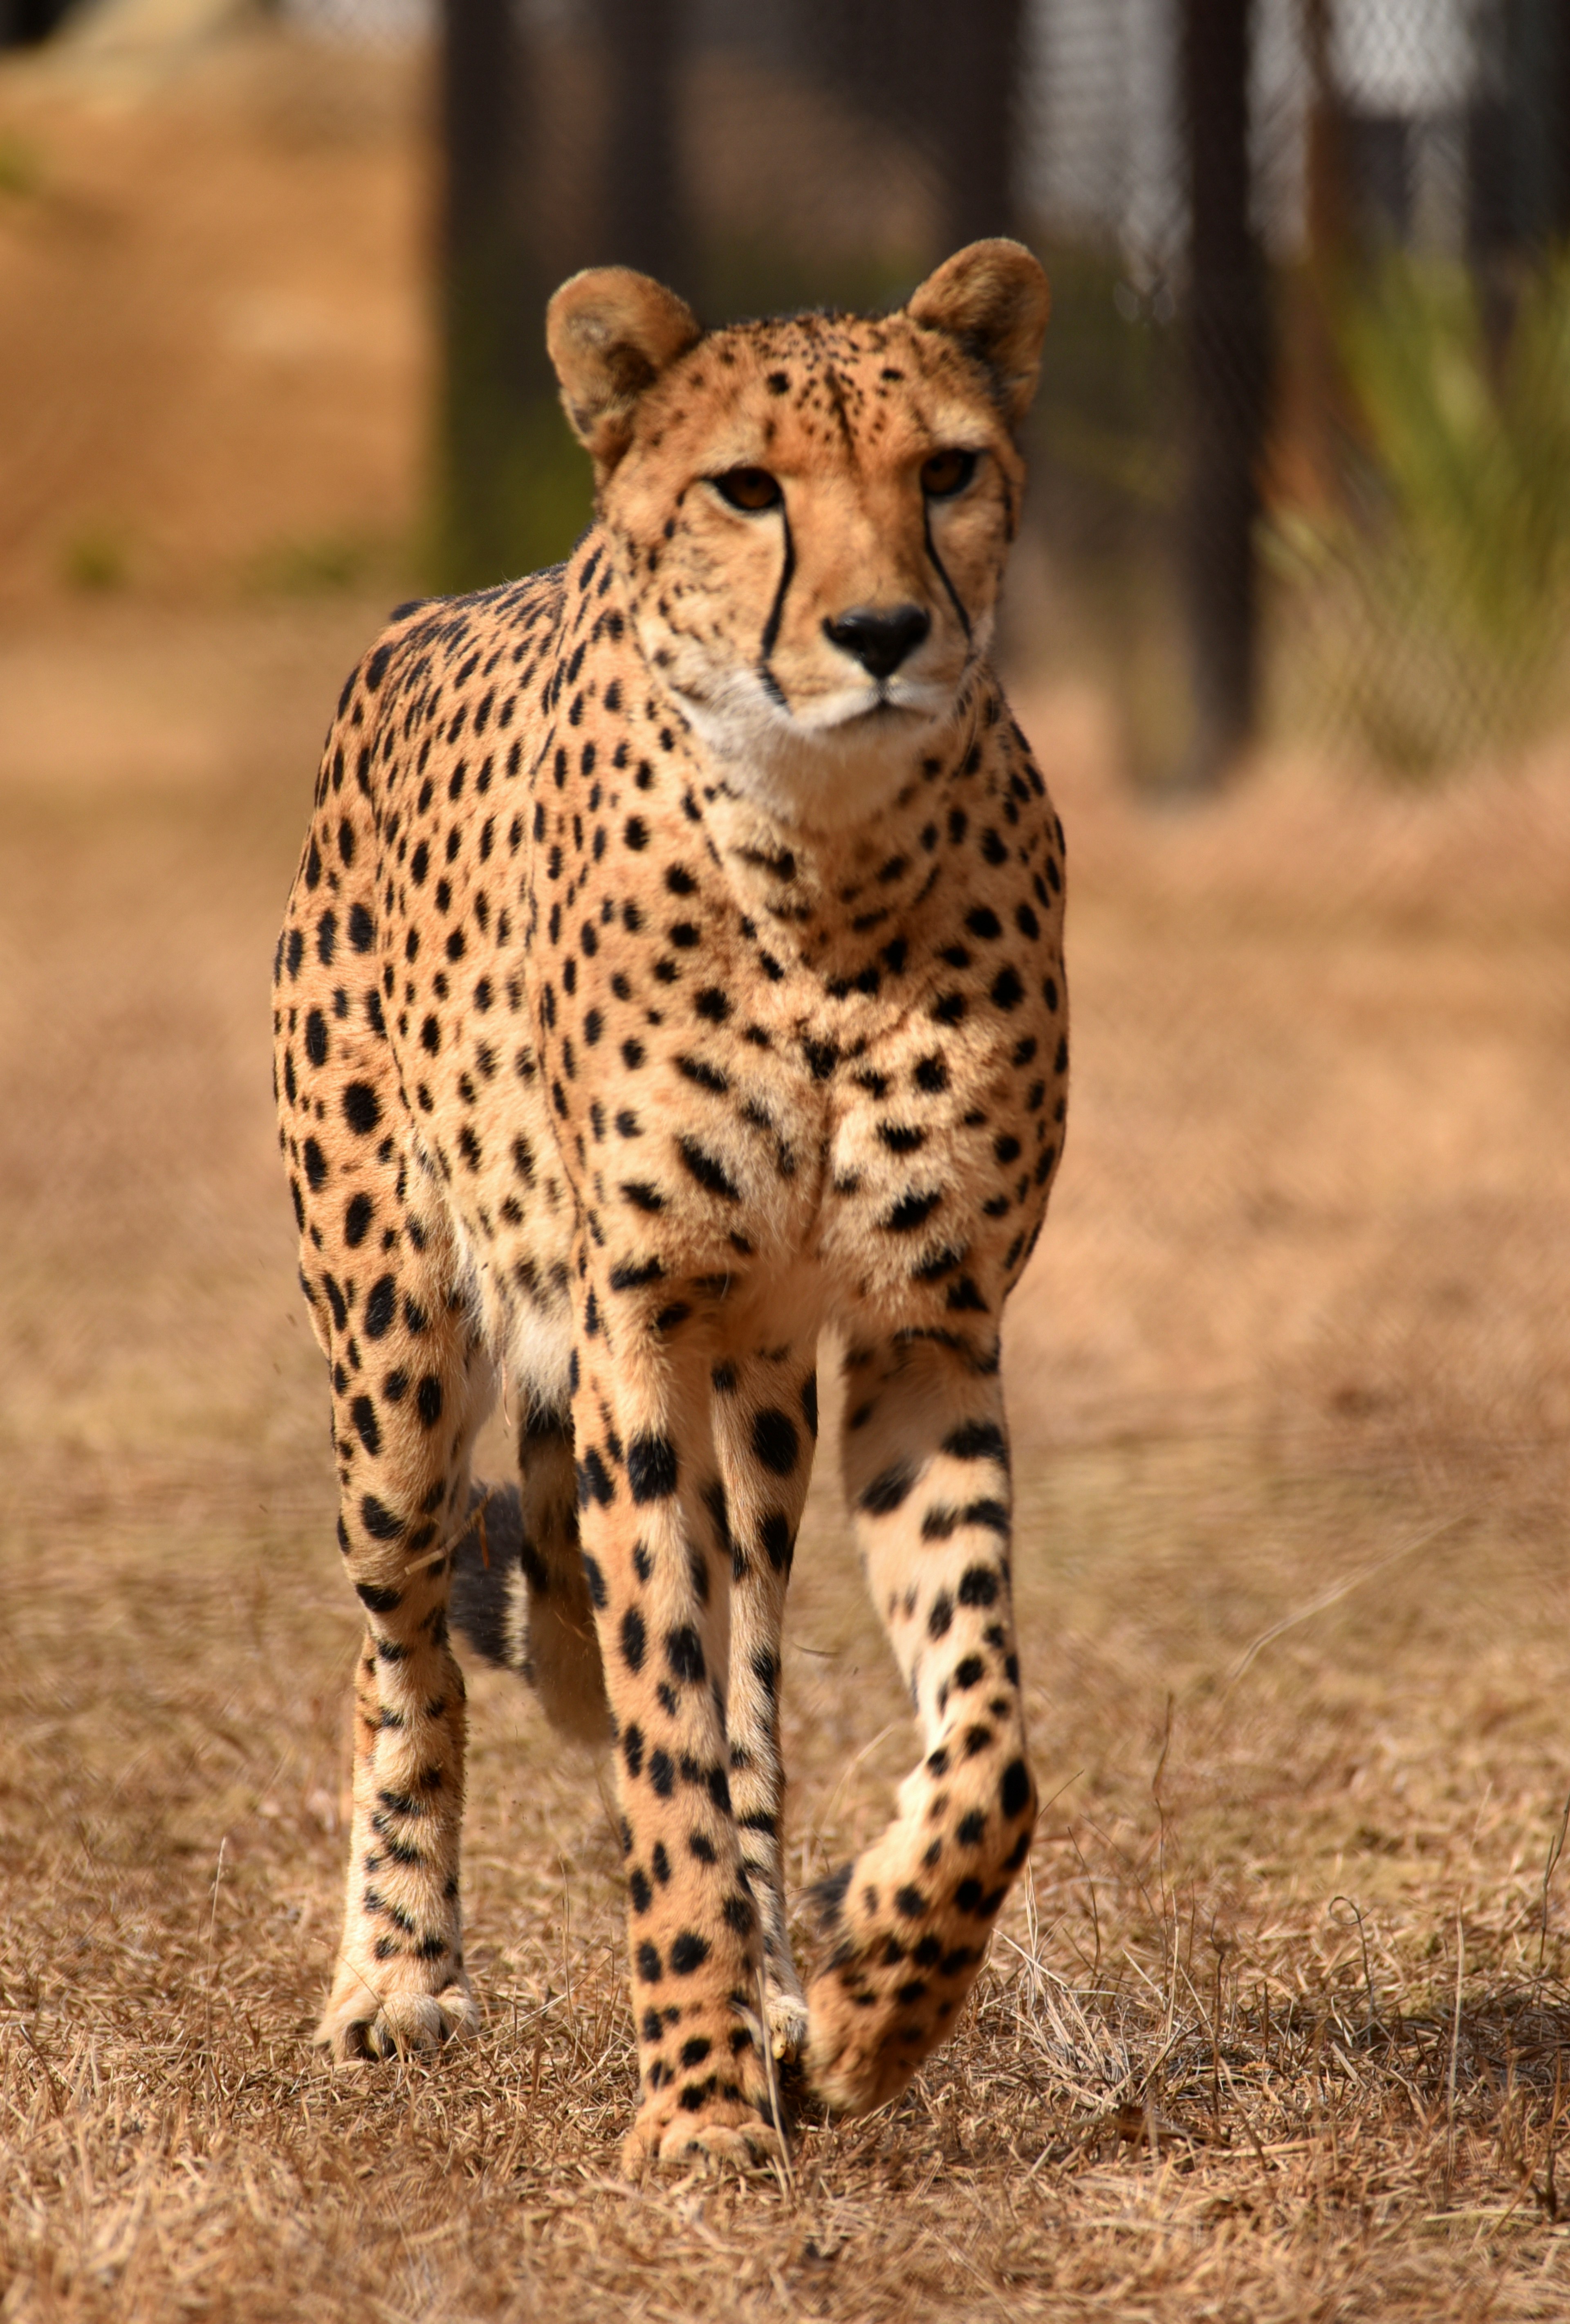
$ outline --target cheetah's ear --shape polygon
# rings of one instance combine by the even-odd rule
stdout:
[[[996,238],[974,242],[950,257],[914,291],[905,309],[914,322],[952,335],[995,375],[1011,429],[1021,424],[1034,396],[1041,349],[1050,307],[1049,286],[1042,266],[1024,245],[1011,239]]]
[[[650,277],[627,268],[607,267],[581,272],[561,286],[550,300],[546,316],[546,345],[561,386],[563,403],[574,433],[593,456],[598,477],[612,470],[628,447],[636,401],[663,370],[699,340],[702,329],[686,303]]]

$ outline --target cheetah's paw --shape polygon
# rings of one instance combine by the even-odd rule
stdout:
[[[437,1994],[408,1992],[378,1996],[364,1980],[355,1976],[346,1991],[335,1991],[317,2028],[316,2039],[338,2064],[434,2053],[454,2037],[469,2034],[479,2028],[479,2013],[466,1985],[456,1981]]]
[[[832,1975],[815,1979],[810,1993],[811,2026],[803,2063],[810,2090],[836,2115],[853,2116],[867,2114],[903,2093],[942,2030],[889,2025],[887,2013],[858,2006]]]
[[[717,2101],[699,2118],[656,2100],[644,2106],[622,2144],[620,2162],[624,2174],[636,2180],[648,2171],[754,2173],[768,2170],[786,2158],[786,2150],[776,2128],[746,2102]]]

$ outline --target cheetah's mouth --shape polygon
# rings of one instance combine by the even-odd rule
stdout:
[[[910,779],[915,757],[955,715],[965,673],[893,674],[887,678],[840,682],[803,697],[768,669],[738,662],[719,669],[693,656],[665,672],[667,683],[694,730],[725,770],[729,786],[787,823],[805,816],[825,827],[866,816]]]
[[[848,704],[833,699],[825,706],[827,715],[814,715],[792,707],[789,714],[796,725],[809,733],[840,733],[859,724],[878,724],[893,720],[916,720],[928,724],[946,715],[952,706],[952,689],[936,685],[906,682],[903,687],[881,680],[869,689],[863,689]]]

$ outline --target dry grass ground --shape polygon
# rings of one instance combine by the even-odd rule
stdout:
[[[43,2319],[590,2318],[1560,2318],[1569,2310],[1570,1900],[1549,1873],[1570,1780],[1566,1443],[1570,1427],[1570,765],[1565,753],[1439,798],[1399,799],[1283,764],[1209,809],[1153,820],[1120,800],[1095,704],[1061,696],[1024,705],[1070,825],[1077,1062],[1071,1136],[1051,1227],[1015,1308],[1009,1370],[1020,1459],[1020,1615],[1045,1812],[1033,1862],[956,2038],[888,2114],[838,2131],[807,2121],[785,2182],[620,2185],[612,2157],[632,2098],[615,1855],[593,1771],[564,1755],[510,1682],[475,1678],[467,1897],[483,2035],[431,2067],[331,2074],[307,2048],[339,1909],[346,1686],[356,1628],[333,1553],[324,1383],[298,1298],[267,1098],[266,970],[326,711],[376,604],[249,598],[240,580],[267,514],[234,458],[209,472],[239,511],[209,547],[175,511],[163,583],[69,600],[41,517],[5,569],[13,619],[0,652],[0,1581],[9,1654],[0,1739],[0,2318]],[[827,1442],[793,1593],[786,1670],[794,1877],[804,1882],[878,1824],[912,1741],[836,1510]],[[132,155],[114,198],[128,206],[152,133],[136,115],[80,149]],[[0,249],[0,392],[16,281]],[[368,436],[404,449],[385,398]]]

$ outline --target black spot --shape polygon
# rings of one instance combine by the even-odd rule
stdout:
[[[908,1193],[893,1208],[882,1222],[886,1231],[896,1233],[912,1233],[921,1227],[943,1199],[940,1189],[923,1194]]]
[[[929,1614],[927,1626],[930,1637],[935,1640],[944,1636],[951,1626],[953,1608],[951,1600],[947,1592],[941,1592],[934,1601]]]
[[[362,1191],[353,1197],[346,1207],[344,1218],[344,1239],[349,1247],[356,1247],[363,1241],[373,1218],[374,1205],[371,1197]]]
[[[351,1130],[360,1135],[368,1135],[374,1131],[381,1119],[381,1104],[374,1089],[366,1082],[353,1082],[346,1086],[343,1098],[343,1113]]]
[[[892,1513],[903,1504],[915,1481],[916,1471],[910,1463],[901,1462],[886,1470],[869,1483],[860,1494],[858,1507],[867,1513],[880,1516]]]
[[[1015,1759],[1005,1769],[1000,1782],[1000,1800],[1005,1818],[1011,1821],[1024,1813],[1032,1800],[1033,1788],[1028,1770],[1023,1759]]]
[[[627,1470],[635,1502],[646,1503],[668,1498],[676,1490],[677,1458],[675,1447],[667,1437],[647,1434],[635,1438],[628,1449]]]
[[[667,1633],[666,1643],[666,1658],[673,1674],[679,1683],[701,1683],[706,1676],[706,1665],[702,1643],[696,1629],[690,1625],[684,1625]]]
[[[771,1567],[776,1572],[787,1570],[791,1562],[793,1542],[789,1521],[784,1514],[776,1511],[765,1515],[760,1530],[761,1541]]]
[[[434,1374],[427,1374],[420,1379],[416,1396],[416,1405],[422,1424],[428,1429],[436,1426],[443,1415],[444,1398],[441,1382]]]
[[[678,1149],[684,1165],[694,1180],[708,1192],[731,1202],[740,1201],[740,1191],[729,1176],[721,1163],[690,1138],[684,1137],[678,1142]]]
[[[946,1454],[959,1460],[992,1459],[1005,1466],[1007,1462],[1006,1444],[1001,1429],[995,1423],[972,1421],[962,1424],[943,1439],[941,1448]]]
[[[577,1466],[577,1489],[580,1507],[593,1502],[608,1507],[615,1498],[614,1484],[597,1448],[591,1446]]]
[[[636,1674],[641,1670],[645,1659],[647,1645],[647,1632],[643,1618],[636,1608],[630,1608],[624,1613],[620,1628],[620,1645],[622,1655],[629,1670]]]
[[[367,1298],[364,1311],[363,1326],[367,1337],[379,1340],[390,1329],[396,1316],[397,1289],[394,1277],[385,1274],[374,1283]]]
[[[968,1504],[960,1514],[963,1524],[990,1528],[1006,1537],[1010,1531],[1009,1513],[1005,1504],[996,1499],[987,1498]]]
[[[326,1176],[328,1166],[319,1144],[314,1137],[306,1139],[302,1149],[302,1155],[308,1183],[313,1191],[319,1189]]]
[[[374,1496],[368,1494],[362,1499],[360,1512],[361,1519],[366,1532],[378,1540],[393,1540],[400,1536],[405,1530],[404,1521],[391,1512]]]
[[[366,1452],[374,1457],[381,1449],[380,1429],[373,1402],[370,1396],[362,1395],[354,1399],[351,1406],[351,1417],[356,1432]]]
[[[636,1969],[640,1980],[647,1984],[659,1983],[663,1976],[663,1967],[658,1950],[651,1941],[644,1941],[638,1945],[635,1957]]]
[[[709,1957],[711,1949],[707,1940],[693,1931],[682,1931],[675,1939],[670,1950],[670,1966],[674,1974],[685,1976],[696,1971]]]
[[[326,1019],[320,1010],[312,1009],[307,1016],[304,1038],[307,1055],[313,1065],[320,1066],[326,1063],[328,1048],[328,1035]]]
[[[753,1417],[752,1443],[756,1458],[771,1472],[783,1477],[790,1475],[795,1468],[799,1452],[799,1437],[795,1425],[785,1413],[771,1407],[760,1411]]]
[[[998,1578],[995,1570],[987,1566],[977,1565],[968,1569],[961,1578],[958,1591],[959,1603],[972,1607],[989,1607],[996,1601],[999,1588]]]

